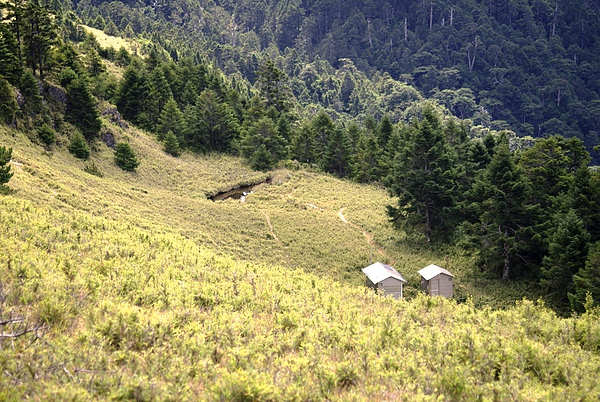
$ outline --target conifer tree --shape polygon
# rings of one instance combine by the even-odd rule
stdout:
[[[570,209],[566,213],[556,214],[551,221],[555,222],[552,235],[549,240],[548,253],[543,259],[541,271],[541,284],[550,293],[549,298],[556,307],[563,308],[570,306],[567,294],[573,292],[573,277],[580,269],[584,267],[588,250],[588,245],[590,238],[589,234],[585,229],[583,223],[574,210]]]
[[[395,157],[387,183],[388,188],[391,194],[398,197],[398,207],[389,207],[388,212],[397,223],[406,216],[406,223],[413,228],[418,228],[425,236],[427,241],[431,241],[433,235],[442,234],[450,224],[451,210],[455,207],[457,182],[458,177],[455,162],[455,155],[446,142],[439,119],[430,105],[423,110],[423,119],[409,132],[410,136],[402,148]]]
[[[148,80],[144,69],[140,61],[134,60],[125,71],[122,80],[119,85],[116,96],[116,104],[120,112],[124,118],[136,124],[141,124],[144,120],[143,114],[147,112],[148,106],[150,89]]]
[[[335,128],[333,121],[324,109],[321,109],[313,119],[311,123],[312,129],[315,133],[316,147],[316,159],[320,162],[328,146],[329,140]]]
[[[274,122],[268,117],[264,117],[259,120],[246,131],[241,139],[240,148],[242,155],[251,161],[252,166],[257,169],[264,170],[272,167],[278,162],[286,157],[288,152],[287,143],[284,138],[280,135]]]
[[[290,101],[291,96],[293,96],[286,83],[285,74],[275,66],[271,60],[267,60],[258,70],[258,78],[257,83],[267,108],[274,107],[280,115],[289,112],[291,102]]]
[[[508,148],[508,140],[504,138],[497,147],[494,155],[490,163],[480,179],[474,183],[473,193],[478,201],[473,205],[479,220],[476,225],[480,243],[480,255],[485,266],[492,270],[498,270],[503,280],[511,279],[517,261],[522,261],[520,257],[526,248],[528,238],[532,237],[532,227],[536,216],[537,206],[530,203],[531,185],[519,167],[515,164],[514,159]]]
[[[394,127],[388,115],[386,114],[381,119],[377,128],[377,136],[378,144],[380,149],[387,149],[387,145],[394,131]]]
[[[213,90],[206,89],[198,98],[191,114],[186,117],[186,133],[185,138],[188,145],[198,151],[206,152],[211,151],[226,152],[230,149],[232,141],[238,136],[238,126],[232,111],[225,103],[220,102],[218,96]]]
[[[308,121],[304,121],[296,132],[292,139],[291,150],[291,157],[299,162],[309,164],[316,163],[316,141],[315,134],[311,125]]]
[[[384,169],[382,165],[383,164],[382,155],[377,138],[372,135],[362,136],[360,140],[357,148],[353,175],[356,181],[363,183],[367,183],[380,180],[383,176]]]
[[[163,141],[164,145],[164,151],[169,154],[176,157],[180,155],[181,151],[179,141],[173,132],[169,130],[166,134]]]
[[[71,82],[67,89],[67,120],[79,128],[82,132],[86,139],[90,141],[96,138],[101,128],[101,123],[95,100],[89,88],[87,81],[80,77]]]
[[[80,132],[76,132],[73,136],[67,148],[71,154],[80,159],[87,160],[90,155],[90,149],[84,137]]]
[[[6,184],[14,174],[10,170],[10,162],[12,155],[12,148],[7,148],[3,146],[0,146],[0,188],[3,188],[5,183]]]
[[[115,162],[117,166],[124,170],[129,171],[133,171],[139,166],[139,162],[135,153],[129,143],[124,142],[116,143],[115,152]]]
[[[27,114],[34,114],[39,113],[42,109],[42,97],[40,93],[40,89],[38,83],[36,79],[31,72],[25,71],[22,76],[21,79],[20,89],[25,101],[22,110]]]
[[[8,81],[4,79],[0,75],[0,122],[6,124],[10,124],[14,123],[15,118],[18,107],[17,101],[12,88]]]
[[[26,6],[25,17],[25,22],[23,25],[23,42],[25,50],[25,57],[27,64],[34,72],[38,72],[39,77],[43,80],[47,71],[48,61],[51,49],[56,41],[57,36],[57,29],[49,9],[42,4],[32,1]]]
[[[9,29],[8,24],[0,23],[0,77],[3,77],[13,84],[17,85],[22,73],[22,68],[18,56],[20,46],[13,33]]]
[[[43,143],[47,145],[49,145],[53,144],[56,140],[56,136],[55,132],[48,124],[44,123],[40,128],[38,131],[38,136]]]
[[[338,175],[340,177],[346,177],[351,171],[351,169],[354,164],[354,156],[351,151],[351,145],[346,135],[345,131],[339,128],[335,128],[331,134],[326,150],[320,162],[321,167],[324,171]]]
[[[573,276],[574,290],[573,292],[568,294],[569,299],[572,310],[576,312],[584,312],[584,307],[586,300],[586,295],[590,294],[595,304],[600,303],[600,242],[597,242],[591,246],[586,261],[585,266],[580,269],[577,274]]]
[[[169,131],[177,137],[175,138],[183,138],[184,132],[184,119],[183,115],[174,99],[170,98],[165,105],[159,117],[159,123],[157,129],[158,139],[161,141],[165,139],[167,134]]]

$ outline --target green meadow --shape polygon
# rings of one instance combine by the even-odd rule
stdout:
[[[560,318],[537,301],[534,291],[516,283],[505,283],[482,276],[468,255],[454,248],[442,249],[411,242],[389,224],[384,207],[392,201],[383,188],[341,180],[292,165],[269,173],[254,172],[239,158],[219,154],[167,156],[153,138],[138,130],[117,128],[104,121],[104,129],[132,145],[141,163],[136,172],[125,172],[115,166],[113,151],[98,141],[89,161],[77,160],[64,149],[67,139],[59,137],[56,145],[46,150],[23,133],[0,127],[0,144],[13,148],[11,191],[0,200],[0,400],[214,400],[218,401],[335,400],[597,400],[600,395],[600,326],[600,310],[590,309],[580,317]],[[361,269],[375,260],[393,264],[408,280],[405,300],[395,300],[366,289]],[[456,301],[420,295],[418,270],[433,262],[454,272]],[[208,197],[238,186],[263,182],[270,177],[273,183],[259,186],[243,202],[231,199],[213,202]]]

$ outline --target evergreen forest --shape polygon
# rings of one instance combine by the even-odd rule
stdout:
[[[600,324],[600,7],[595,1],[547,0],[273,1],[189,0],[117,1],[85,0],[0,0],[0,372],[0,399],[277,401],[281,400],[588,400],[600,396]],[[407,278],[404,299],[397,300],[364,286],[362,268],[378,260],[394,266]],[[453,299],[424,296],[417,271],[433,262],[455,273]],[[237,189],[244,191],[241,200],[218,198]]]

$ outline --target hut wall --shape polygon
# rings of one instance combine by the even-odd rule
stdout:
[[[381,282],[382,286],[383,284],[383,290],[384,288],[385,295],[391,295],[395,298],[401,298],[402,296],[402,289],[403,283],[400,281],[394,278],[388,278]]]
[[[441,274],[436,277],[439,278],[439,290],[438,294],[441,296],[444,296],[449,298],[453,297],[453,278],[444,274]]]

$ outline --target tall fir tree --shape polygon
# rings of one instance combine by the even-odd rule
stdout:
[[[7,80],[3,79],[0,75],[0,122],[6,124],[10,124],[14,123],[16,114],[18,109],[18,105],[16,99],[13,89]]]
[[[600,304],[600,242],[595,242],[590,248],[586,261],[585,266],[579,270],[577,274],[573,276],[574,291],[568,294],[569,299],[572,310],[576,312],[584,312],[584,307],[586,303],[586,298],[589,293],[595,305]]]
[[[80,77],[71,82],[67,89],[67,99],[66,108],[67,120],[79,128],[87,140],[91,141],[98,137],[102,124],[99,113],[97,109],[96,102],[90,90],[88,82],[84,79]]]
[[[149,101],[150,88],[147,76],[143,65],[138,61],[134,59],[124,72],[123,77],[119,85],[116,96],[116,104],[120,112],[124,118],[138,125],[143,123],[147,120],[147,116]]]
[[[503,139],[497,147],[490,163],[479,179],[474,184],[472,192],[477,200],[473,206],[479,219],[476,225],[477,234],[479,238],[481,260],[484,266],[493,271],[499,271],[502,280],[508,280],[513,276],[515,267],[518,262],[522,262],[522,256],[527,246],[527,239],[532,237],[532,232],[538,205],[532,205],[530,201],[531,193],[531,183],[515,163],[513,155],[509,151],[508,140]]]
[[[384,162],[382,153],[377,138],[371,134],[366,136],[362,136],[357,146],[354,169],[353,175],[356,181],[363,183],[367,183],[381,180],[384,176]]]
[[[309,121],[304,121],[296,131],[296,132],[292,139],[291,150],[291,157],[299,162],[309,164],[317,163],[317,154],[316,147],[317,145],[315,133],[312,126]]]
[[[339,128],[335,128],[331,134],[326,150],[320,162],[321,167],[324,171],[338,175],[340,177],[346,177],[351,171],[354,164],[354,156],[351,150],[351,145],[346,135],[345,131]]]
[[[192,112],[186,115],[186,124],[185,135],[186,143],[195,150],[205,152],[215,151],[220,152],[226,152],[230,150],[233,140],[237,138],[238,134],[238,127],[237,122],[231,109],[227,104],[221,102],[216,92],[207,88],[198,96],[195,107],[189,109]]]
[[[184,138],[184,117],[176,102],[172,97],[166,103],[158,119],[157,133],[159,141],[163,141],[169,131],[179,140]]]
[[[247,158],[255,169],[264,170],[271,168],[278,162],[287,157],[288,151],[288,145],[285,139],[280,135],[274,122],[268,117],[263,117],[251,126],[249,130],[245,132],[241,139],[240,148],[242,155]]]
[[[568,293],[574,292],[573,277],[581,269],[585,266],[590,237],[584,226],[582,221],[577,215],[576,210],[570,209],[565,213],[558,214],[553,217],[554,227],[549,240],[548,253],[543,259],[541,271],[541,285],[546,289],[550,301],[553,306],[564,311],[569,307]]]
[[[411,228],[416,228],[424,234],[428,242],[436,235],[445,235],[452,225],[451,219],[452,211],[456,204],[458,174],[453,151],[447,144],[442,129],[441,122],[432,107],[426,106],[423,111],[423,118],[410,132],[410,136],[394,159],[390,174],[387,181],[387,186],[392,196],[398,197],[398,207],[389,206],[388,212],[395,222],[402,222],[406,216],[406,222]]]

